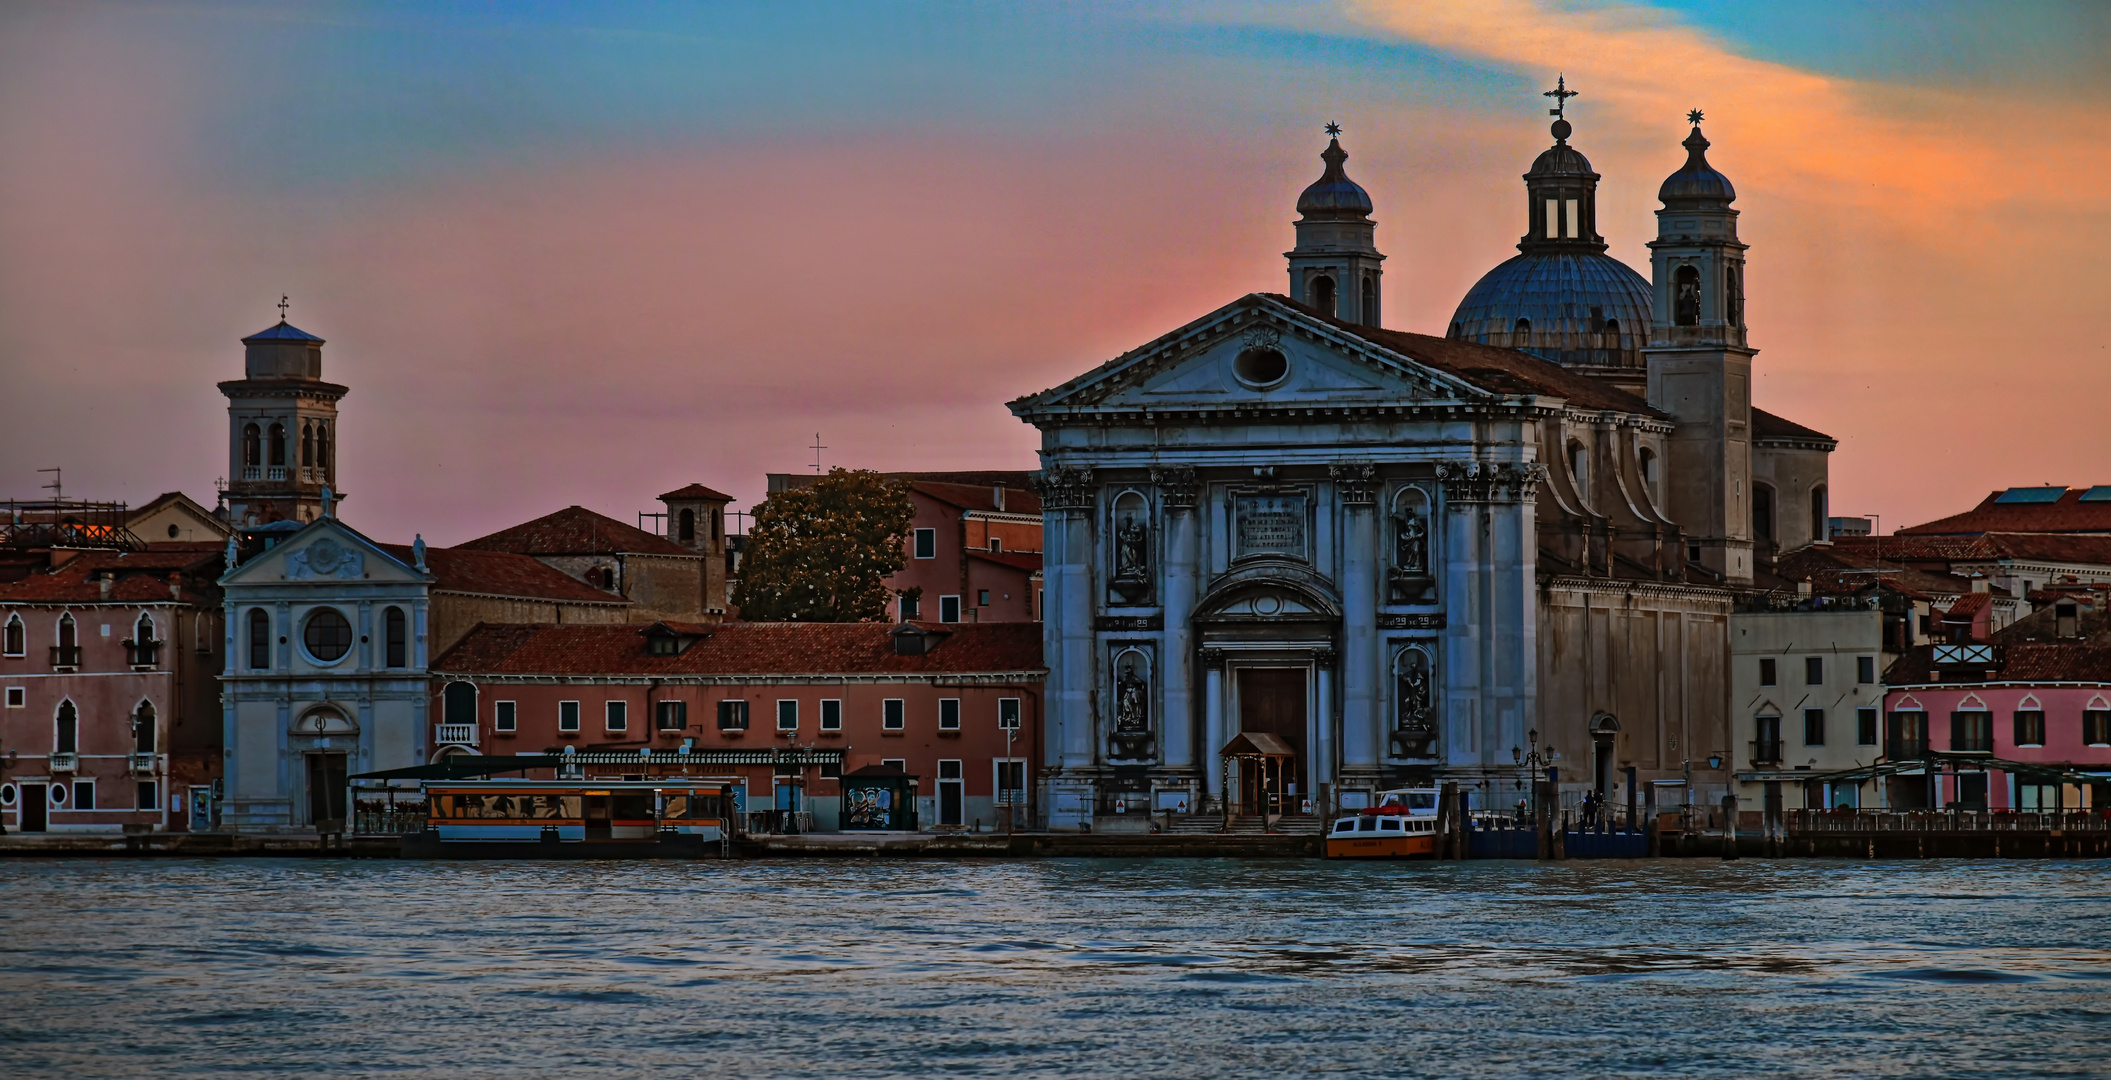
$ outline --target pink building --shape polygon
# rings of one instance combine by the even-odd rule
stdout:
[[[659,623],[644,627],[483,625],[432,664],[436,712],[447,724],[476,723],[483,752],[490,755],[683,749],[695,754],[700,768],[741,781],[746,809],[810,810],[819,829],[835,828],[840,810],[840,776],[868,765],[893,765],[918,778],[918,818],[925,827],[995,827],[1007,811],[1021,827],[1031,820],[1032,750],[1040,737],[1042,683],[1040,627],[1031,623],[957,624],[718,623]],[[840,752],[840,765],[776,765],[754,752],[793,748]]]
[[[1913,759],[1928,750],[1987,755],[1986,767],[1923,775],[1893,775],[1886,782],[1886,805],[1895,808],[1949,807],[2034,811],[2111,808],[2111,647],[2076,637],[2067,641],[2010,640],[2004,644],[1964,643],[1916,647],[1895,663],[1886,678],[1884,757],[1892,762]],[[2071,774],[2063,780],[2001,767],[2006,763],[2054,766]],[[2104,779],[2084,783],[2074,774],[2091,774]],[[2041,613],[2057,618],[2054,607]]]

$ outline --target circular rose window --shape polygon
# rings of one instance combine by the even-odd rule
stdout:
[[[318,661],[333,662],[343,657],[349,650],[352,638],[352,629],[345,617],[334,609],[325,608],[317,611],[309,617],[304,628],[303,643],[308,653]]]
[[[1256,346],[1245,349],[1236,356],[1233,363],[1234,373],[1240,381],[1252,387],[1261,388],[1271,386],[1283,380],[1288,372],[1288,360],[1282,352],[1275,348],[1264,346]]]

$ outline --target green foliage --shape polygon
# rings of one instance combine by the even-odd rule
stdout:
[[[774,492],[756,507],[741,562],[740,581],[734,599],[743,619],[760,621],[854,622],[883,620],[888,614],[890,596],[883,581],[906,566],[906,541],[914,512],[906,483],[889,482],[873,471],[836,468],[807,487]]]

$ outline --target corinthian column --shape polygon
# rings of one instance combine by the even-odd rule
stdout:
[[[1152,482],[1158,487],[1165,516],[1160,594],[1163,602],[1163,646],[1160,656],[1163,698],[1161,750],[1163,764],[1170,769],[1192,769],[1199,735],[1192,690],[1193,650],[1191,621],[1198,584],[1199,526],[1196,512],[1198,485],[1195,469],[1188,467],[1152,468]]]
[[[1379,706],[1384,664],[1377,629],[1377,605],[1380,582],[1375,467],[1369,464],[1333,465],[1330,472],[1343,513],[1341,671],[1340,738],[1325,740],[1337,745],[1342,778],[1351,783],[1376,780],[1381,761],[1383,733]],[[1331,724],[1333,718],[1322,716],[1322,721]]]
[[[1054,468],[1043,471],[1037,478],[1044,509],[1044,595],[1057,601],[1044,607],[1044,659],[1049,671],[1045,697],[1048,712],[1044,735],[1044,762],[1065,772],[1088,770],[1094,763],[1093,691],[1095,666],[1092,612],[1094,595],[1091,525],[1095,493],[1090,470]]]

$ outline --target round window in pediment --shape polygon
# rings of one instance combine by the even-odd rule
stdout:
[[[1258,389],[1268,388],[1280,383],[1286,378],[1289,368],[1287,357],[1278,349],[1270,346],[1256,345],[1245,349],[1236,356],[1233,364],[1235,376],[1247,386]]]
[[[340,659],[348,653],[352,638],[352,629],[345,616],[333,609],[323,608],[310,615],[303,629],[303,643],[308,653],[318,661],[329,663]]]

